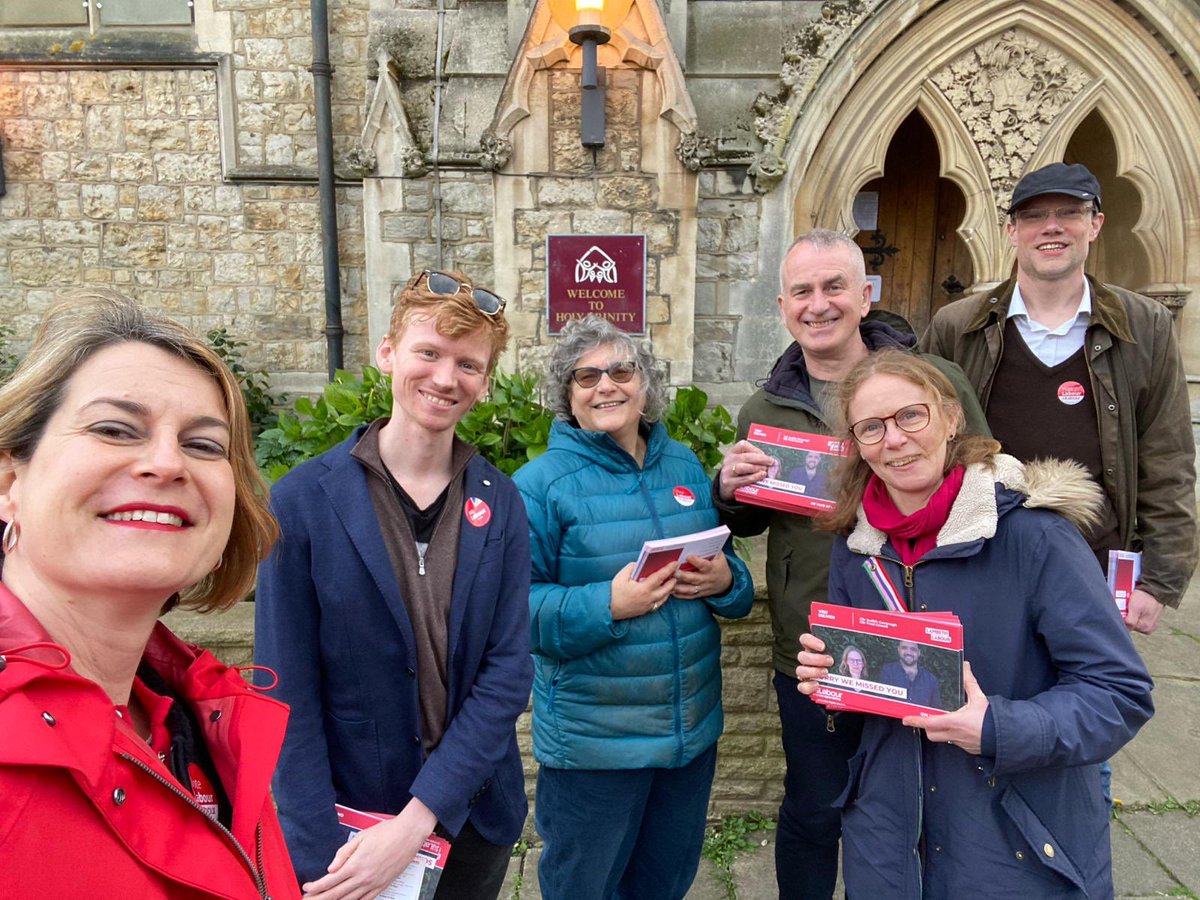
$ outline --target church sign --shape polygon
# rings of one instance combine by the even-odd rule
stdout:
[[[620,330],[633,334],[645,334],[645,292],[646,246],[644,235],[548,235],[547,240],[547,324],[549,334],[557,334],[571,320],[594,314],[609,320]]]

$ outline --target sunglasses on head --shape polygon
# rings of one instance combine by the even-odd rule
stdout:
[[[428,292],[443,296],[454,296],[465,290],[469,292],[479,310],[489,316],[495,316],[502,312],[506,305],[506,301],[491,291],[460,281],[456,278],[440,271],[424,270],[413,283],[413,287],[418,287],[424,282]]]
[[[606,373],[614,383],[622,384],[630,382],[637,372],[638,367],[635,360],[613,362],[603,368],[591,366],[579,367],[570,371],[569,375],[581,388],[591,388],[596,386]]]

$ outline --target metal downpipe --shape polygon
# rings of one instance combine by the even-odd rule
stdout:
[[[325,300],[328,377],[332,383],[337,370],[344,367],[339,252],[333,148],[331,98],[331,77],[334,70],[329,61],[328,9],[326,0],[311,0],[313,60],[309,70],[313,75],[318,159],[319,199]]]

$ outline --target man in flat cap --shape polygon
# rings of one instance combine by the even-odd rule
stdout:
[[[1100,186],[1086,166],[1055,163],[1023,176],[1014,189],[1006,233],[1016,252],[1017,276],[996,288],[955,302],[938,311],[923,342],[925,350],[959,363],[977,390],[992,432],[1007,452],[1023,460],[1040,456],[1070,457],[1086,467],[1103,490],[1105,501],[1100,522],[1085,535],[1105,570],[1110,548],[1143,552],[1142,577],[1128,604],[1125,623],[1132,630],[1149,634],[1155,629],[1164,606],[1178,606],[1197,562],[1194,445],[1184,371],[1169,312],[1157,301],[1084,275],[1088,251],[1103,227]]]

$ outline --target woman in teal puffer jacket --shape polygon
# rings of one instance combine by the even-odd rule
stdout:
[[[643,541],[701,531],[718,525],[705,470],[690,449],[668,437],[659,419],[665,404],[665,385],[649,350],[595,316],[568,325],[550,356],[545,384],[557,414],[547,451],[514,476],[529,512],[532,556],[531,635],[535,663],[533,746],[540,765],[535,820],[544,845],[538,874],[546,900],[607,900],[612,897],[682,899],[696,873],[722,723],[719,615],[734,619],[748,614],[754,590],[747,569],[728,547],[712,561],[691,558],[694,570],[663,570],[638,583],[630,578]]]

